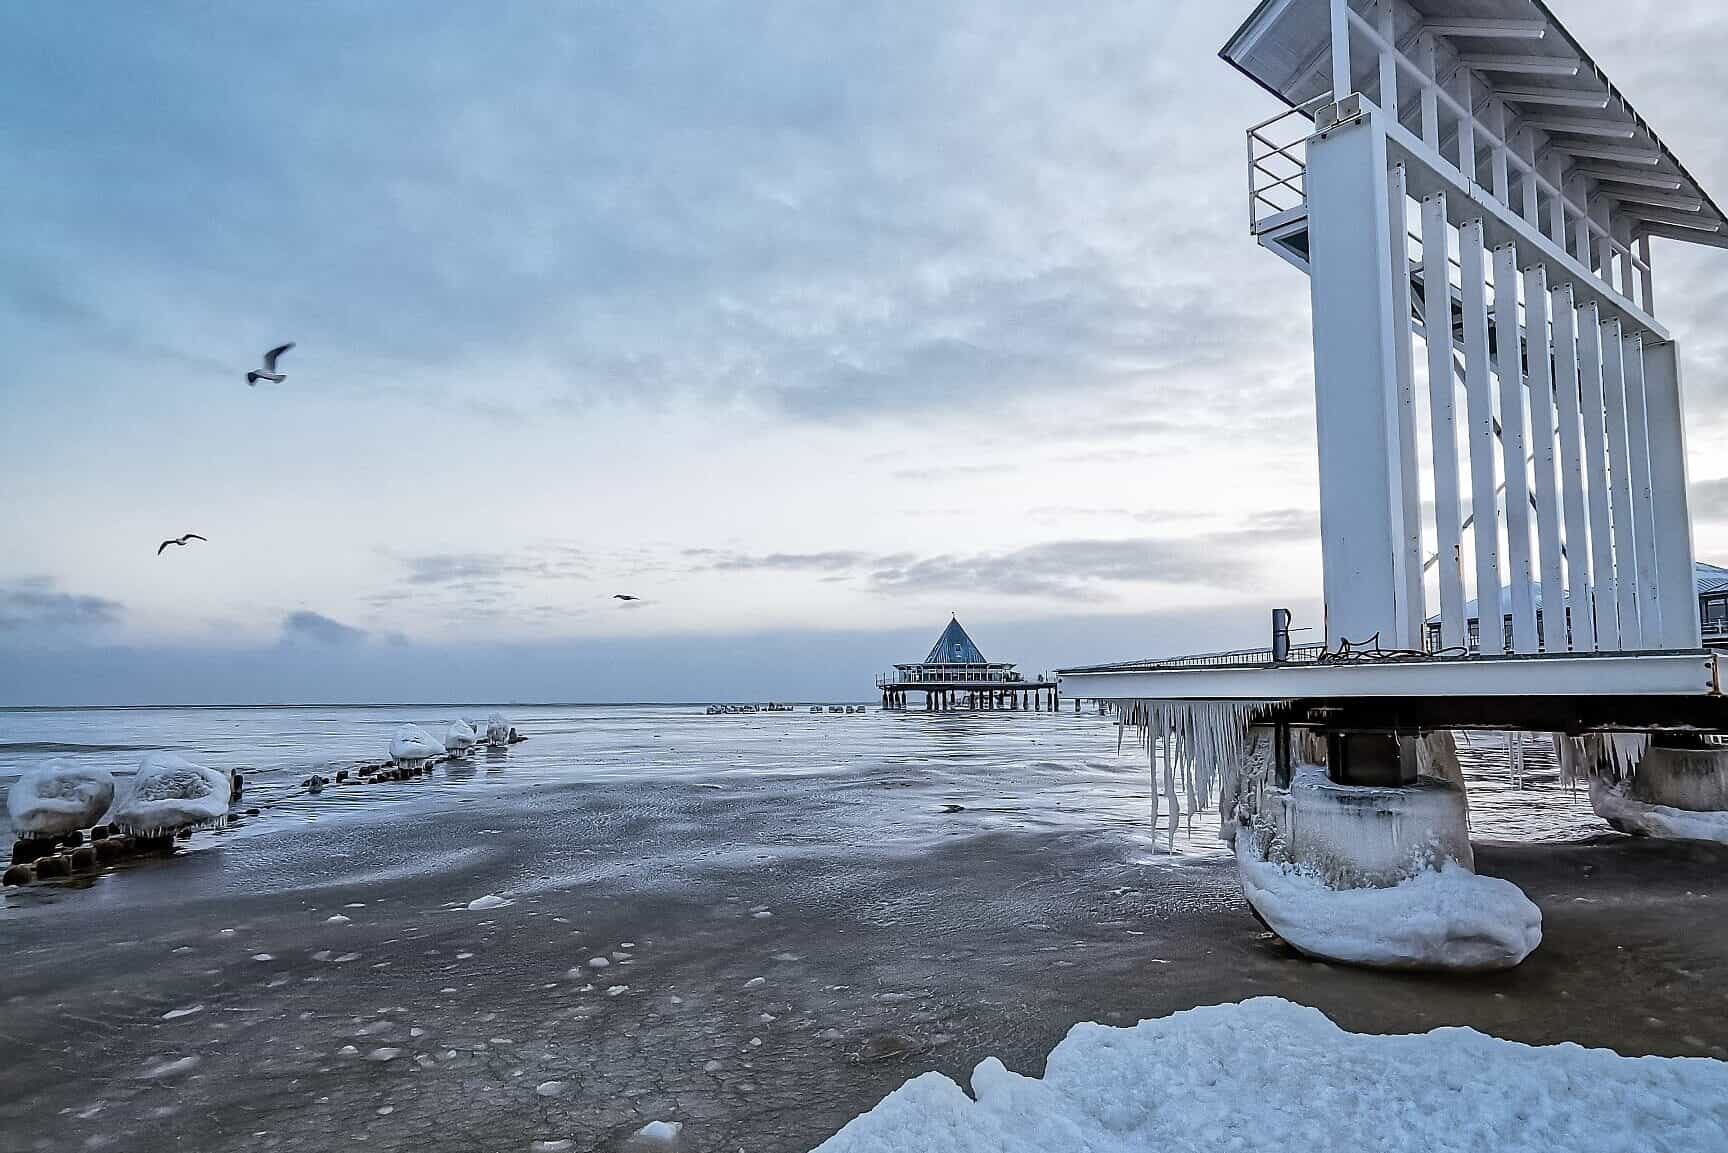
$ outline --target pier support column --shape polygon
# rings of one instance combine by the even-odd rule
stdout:
[[[1591,808],[1617,830],[1630,835],[1670,839],[1700,840],[1728,844],[1728,747],[1707,743],[1702,737],[1666,734],[1656,739],[1637,759],[1635,765],[1614,780],[1612,764],[1596,765],[1590,788]],[[1612,762],[1614,758],[1600,739],[1605,746],[1599,759]]]
[[[1223,797],[1225,838],[1234,840],[1243,892],[1258,918],[1292,947],[1309,956],[1381,968],[1483,971],[1515,967],[1541,942],[1541,911],[1511,882],[1475,875],[1466,819],[1467,805],[1450,733],[1345,742],[1307,730],[1267,725],[1253,728],[1233,796]],[[1340,783],[1339,777],[1408,781],[1389,785]],[[1349,759],[1347,764],[1328,765],[1336,751]],[[1289,733],[1283,755],[1276,749],[1280,733]],[[1288,787],[1278,784],[1287,770]]]

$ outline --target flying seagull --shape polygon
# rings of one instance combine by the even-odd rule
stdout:
[[[160,544],[157,556],[161,555],[165,549],[171,545],[184,546],[191,540],[207,541],[207,539],[196,533],[187,533],[178,538],[165,540]]]
[[[262,371],[252,371],[247,373],[247,384],[254,387],[257,381],[264,380],[274,383],[281,383],[286,379],[286,375],[276,371],[277,359],[295,346],[294,342],[289,342],[270,350],[264,354]]]
[[[640,597],[626,594],[614,594],[612,599],[625,602],[631,602],[640,601]]]

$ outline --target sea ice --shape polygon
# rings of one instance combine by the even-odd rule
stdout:
[[[78,767],[56,760],[24,772],[12,786],[8,794],[7,807],[14,830],[22,836],[58,837],[93,825],[109,808],[115,793],[114,779],[107,770]]]
[[[670,1145],[676,1141],[683,1127],[681,1122],[654,1120],[641,1127],[634,1135],[636,1142],[643,1145]]]
[[[466,721],[458,718],[449,725],[444,743],[446,749],[453,753],[464,753],[475,745],[478,739],[476,732]]]
[[[389,748],[390,758],[396,762],[420,762],[445,753],[444,746],[417,724],[403,724],[395,733]]]
[[[481,911],[503,907],[513,904],[513,901],[494,894],[486,894],[469,902],[466,907],[469,911]]]
[[[1728,1110],[1728,1063],[1698,1058],[1629,1057],[1570,1044],[1535,1047],[1455,1027],[1402,1036],[1357,1035],[1341,1030],[1318,1010],[1275,998],[1258,998],[1239,1003],[1198,1008],[1125,1028],[1079,1023],[1051,1053],[1042,1079],[1013,1074],[993,1057],[979,1063],[971,1077],[972,1098],[948,1077],[932,1071],[913,1078],[817,1148],[820,1153],[1026,1153],[1063,1149],[1105,1153],[1166,1149],[1299,1149],[1309,1153],[1350,1153],[1370,1149],[1428,1153],[1478,1153],[1483,1150],[1589,1150],[1720,1149]]]
[[[115,823],[132,832],[153,836],[223,820],[226,816],[232,785],[227,775],[217,770],[194,764],[175,754],[157,752],[144,755],[130,786],[114,805],[112,816]]]
[[[1593,810],[1617,829],[1630,834],[1669,839],[1688,839],[1728,844],[1728,811],[1693,811],[1642,802],[1630,796],[1624,783],[1612,782],[1597,775],[1590,781],[1590,799]]]
[[[1276,934],[1305,955],[1377,967],[1488,970],[1510,968],[1522,962],[1541,942],[1541,912],[1516,885],[1502,879],[1480,876],[1449,860],[1438,870],[1424,870],[1409,879],[1387,888],[1334,889],[1309,872],[1261,859],[1249,836],[1236,839],[1239,873],[1245,897]]]
[[[503,713],[495,711],[488,715],[486,726],[486,739],[489,744],[495,746],[502,746],[508,744],[511,725],[508,719]]]

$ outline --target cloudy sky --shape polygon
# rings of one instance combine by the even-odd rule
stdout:
[[[554,2],[485,5],[12,3],[1,8],[0,410],[7,435],[0,478],[0,702],[469,698],[576,699],[867,692],[878,662],[915,658],[955,610],[991,655],[1040,665],[1256,641],[1275,602],[1314,617],[1319,582],[1306,282],[1245,235],[1241,129],[1277,107],[1214,55],[1250,2]],[[1712,0],[1567,0],[1558,11],[1705,185],[1728,196],[1728,139],[1720,130],[1728,13]],[[1662,316],[1684,344],[1700,555],[1728,553],[1728,254],[1656,242]],[[286,384],[244,386],[261,350],[287,339]],[[211,540],[154,556],[157,541],[190,530]]]

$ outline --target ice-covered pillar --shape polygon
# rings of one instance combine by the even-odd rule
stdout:
[[[1404,500],[1400,464],[1396,322],[1408,324],[1408,317],[1395,317],[1386,139],[1373,105],[1363,100],[1360,115],[1321,131],[1307,143],[1307,181],[1326,636],[1329,648],[1346,639],[1361,643],[1377,635],[1385,647],[1416,647],[1421,638],[1406,635],[1420,614],[1402,611],[1408,588],[1403,543]]]
[[[1654,529],[1661,631],[1660,648],[1695,649],[1702,646],[1690,520],[1682,391],[1676,343],[1671,341],[1658,343],[1646,342],[1642,351],[1646,414],[1648,427],[1650,482],[1655,513]]]

